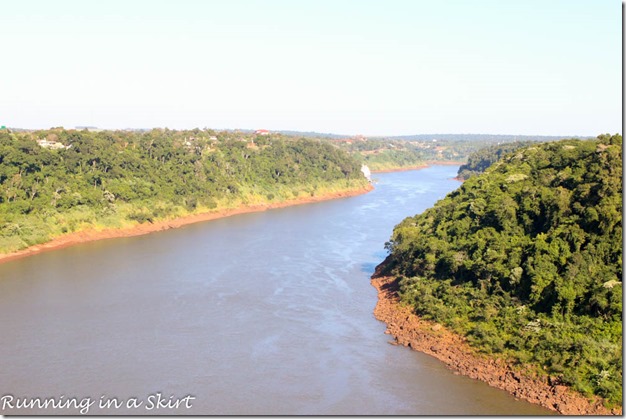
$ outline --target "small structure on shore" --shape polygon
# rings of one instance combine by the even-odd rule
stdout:
[[[371,172],[368,166],[364,164],[362,164],[361,169],[362,172],[369,182],[372,182],[371,177]]]

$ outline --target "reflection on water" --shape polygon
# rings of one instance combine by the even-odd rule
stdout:
[[[92,414],[356,414],[547,414],[546,411],[479,382],[455,375],[434,358],[389,344],[384,325],[372,317],[377,294],[368,279],[386,254],[382,245],[389,239],[393,226],[407,216],[424,210],[460,184],[452,180],[458,167],[440,166],[419,171],[378,174],[376,190],[363,196],[231,217],[138,237],[84,244],[0,265],[0,331],[4,344],[0,346],[0,386],[3,392],[18,397],[89,397],[92,401],[114,397],[126,401],[132,397],[146,403],[139,408],[90,409]],[[159,393],[172,400],[193,395],[192,408],[146,410],[148,397]],[[79,413],[75,410],[47,409],[45,413]],[[21,409],[19,413],[42,413]]]

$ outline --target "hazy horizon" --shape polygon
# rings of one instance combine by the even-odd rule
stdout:
[[[0,81],[0,125],[28,129],[85,126],[113,129],[168,127],[172,129],[261,129],[373,136],[398,136],[434,132],[482,133],[491,135],[594,136],[622,131],[622,4],[616,0],[531,0],[523,1],[481,0],[343,0],[289,1],[283,0],[183,1],[26,1],[4,3],[0,35],[5,39],[3,75]]]
[[[600,132],[595,135],[579,135],[575,134],[561,135],[533,134],[501,133],[457,132],[459,133],[445,132],[441,132],[427,133],[419,132],[389,135],[384,134],[376,135],[366,135],[359,133],[344,133],[289,129],[279,129],[273,130],[267,130],[271,132],[286,133],[297,133],[352,137],[362,136],[367,138],[382,137],[387,137],[391,138],[400,137],[427,136],[475,136],[530,137],[552,137],[573,138],[586,138],[590,137],[594,138],[602,134],[621,134],[621,131],[616,133]],[[92,129],[104,131],[147,131],[155,129],[168,129],[177,131],[194,130],[194,129],[220,131],[237,131],[252,132],[266,128],[261,127],[253,128],[229,128],[197,127],[170,128],[165,126],[112,128],[93,126],[78,125],[74,126],[66,126],[59,125],[41,128],[19,127],[8,126],[5,128],[29,131],[48,130],[62,128],[65,130],[73,130]]]

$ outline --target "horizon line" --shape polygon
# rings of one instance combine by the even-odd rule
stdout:
[[[378,138],[404,137],[419,136],[454,136],[463,135],[468,136],[472,135],[479,136],[505,136],[528,137],[540,137],[583,138],[596,137],[603,134],[612,134],[609,132],[604,132],[594,135],[568,134],[567,135],[561,134],[557,135],[551,134],[523,134],[501,133],[460,132],[454,133],[450,132],[422,133],[396,134],[364,134],[356,133],[350,134],[330,132],[324,132],[312,130],[286,129],[267,129],[271,132],[284,133],[288,132],[351,137]],[[72,127],[65,127],[61,125],[47,128],[34,128],[3,126],[3,128],[14,130],[31,131],[42,131],[55,129],[72,130],[76,130],[80,131],[85,130],[112,131],[146,131],[155,130],[188,131],[197,129],[205,131],[207,130],[220,131],[248,131],[252,132],[266,128],[213,128],[209,127],[177,128],[169,128],[165,126],[113,128],[105,128],[92,125],[76,125]],[[614,134],[621,135],[621,131]]]

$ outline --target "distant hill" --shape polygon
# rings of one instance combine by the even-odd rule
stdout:
[[[285,135],[292,136],[296,136],[310,138],[316,138],[337,139],[348,138],[352,136],[347,135],[328,133],[322,133],[311,131],[304,131],[282,130],[277,131],[272,131]]]
[[[322,133],[310,131],[278,130],[273,132],[291,136],[298,136],[314,138],[340,139],[361,137],[360,138],[374,139],[416,141],[430,141],[434,140],[457,141],[477,141],[495,143],[527,141],[544,142],[559,140],[564,138],[591,139],[595,137],[589,136],[573,136],[569,135],[557,136],[535,135],[486,134],[418,134],[395,136],[378,136],[348,135],[332,133]]]
[[[416,134],[396,136],[383,136],[385,135],[372,136],[353,134],[324,133],[312,131],[282,130],[270,130],[271,132],[290,136],[312,138],[339,139],[353,138],[360,137],[358,138],[393,140],[420,141],[445,140],[448,141],[471,141],[494,142],[534,141],[541,142],[553,141],[566,138],[587,139],[596,138],[592,136],[573,136],[569,135],[557,136],[533,135],[488,134]],[[211,130],[229,132],[253,133],[255,129],[248,129],[236,128],[232,129],[220,128],[213,128]],[[125,128],[121,131],[129,131],[146,132],[159,127],[152,128]],[[22,132],[37,131],[37,129],[12,127],[6,127],[15,132]],[[98,128],[91,126],[76,126],[77,130],[87,129],[94,130]],[[206,130],[212,128],[203,128]]]
[[[488,134],[417,134],[415,135],[393,136],[383,138],[402,140],[415,141],[437,140],[460,141],[478,141],[501,142],[528,141],[545,142],[558,140],[566,138],[588,139],[595,138],[588,136],[569,136],[571,135],[557,136],[529,135]]]

